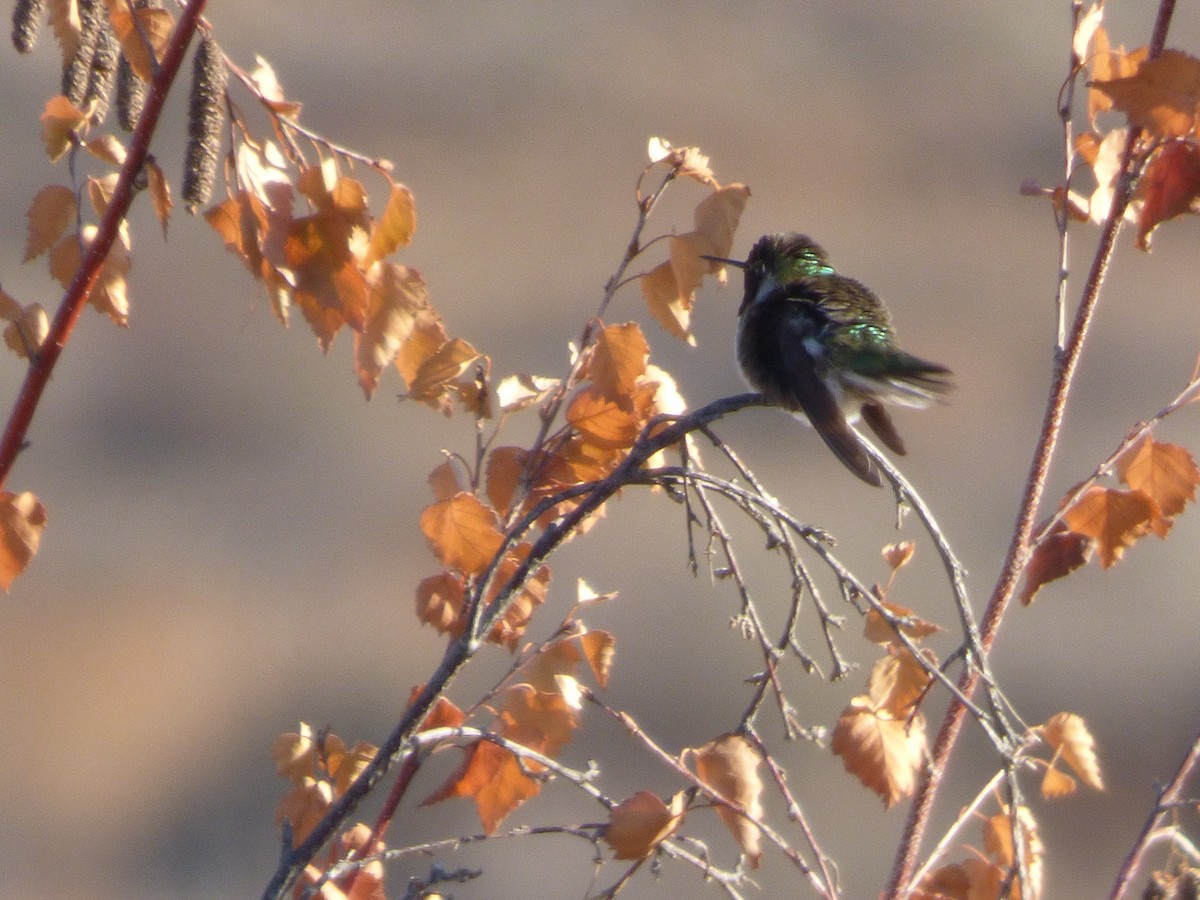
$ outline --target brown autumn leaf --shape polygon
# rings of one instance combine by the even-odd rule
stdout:
[[[474,801],[485,833],[492,834],[505,817],[541,790],[539,783],[524,773],[521,761],[509,751],[490,741],[479,740],[466,749],[464,759],[456,771],[435,791],[421,802],[422,807],[453,797],[468,797]]]
[[[684,294],[681,290],[670,260],[666,260],[646,273],[639,280],[639,285],[652,317],[671,335],[694,344],[690,329],[690,313],[695,297],[690,294]]]
[[[99,311],[107,315],[116,324],[123,327],[128,326],[129,304],[126,291],[126,276],[131,269],[130,238],[128,221],[121,221],[116,237],[101,268],[89,298],[89,303]],[[84,245],[89,245],[94,241],[99,229],[93,225],[86,225],[83,230]]]
[[[1088,121],[1094,127],[1098,115],[1113,108],[1113,103],[1108,94],[1094,86],[1091,82],[1104,81],[1132,76],[1148,55],[1148,46],[1126,52],[1123,46],[1113,48],[1110,43],[1107,32],[1102,26],[1095,30],[1092,42],[1092,52],[1088,60],[1090,80],[1088,86]]]
[[[433,469],[427,477],[427,482],[430,486],[434,499],[438,501],[448,500],[465,489],[459,482],[458,470],[452,458],[447,457],[443,462]]]
[[[639,378],[645,374],[649,357],[649,346],[638,324],[633,321],[621,324],[605,326],[599,330],[587,368],[587,376],[597,387],[604,399],[616,402],[624,410],[632,407],[632,395]]]
[[[273,743],[271,753],[278,774],[286,778],[294,784],[300,784],[307,778],[313,777],[316,767],[315,741],[311,726],[305,722],[301,722],[299,732],[280,734]]]
[[[1040,794],[1043,799],[1058,799],[1072,795],[1077,791],[1078,783],[1075,779],[1051,765],[1045,769],[1040,788]]]
[[[293,299],[307,320],[323,351],[328,351],[334,337],[344,325],[361,331],[365,326],[370,294],[369,286],[353,255],[350,242],[356,224],[331,206],[310,216],[291,220],[282,249],[285,266],[295,277]]]
[[[373,263],[384,259],[401,246],[408,246],[411,242],[416,226],[414,199],[411,191],[403,185],[393,183],[390,190],[389,199],[382,216],[372,226],[369,245],[363,261],[364,268],[368,268]]]
[[[467,574],[481,574],[500,548],[503,538],[498,528],[499,521],[495,511],[485,505],[473,494],[462,491],[451,498],[433,503],[422,512],[420,526],[438,559],[449,568],[457,569]]]
[[[1125,491],[1093,485],[1075,503],[1063,512],[1063,520],[1070,530],[1094,539],[1102,568],[1110,568],[1123,554],[1125,548],[1150,531],[1155,521],[1161,514],[1157,502],[1145,492],[1138,490]]]
[[[86,184],[88,197],[98,218],[102,220],[107,213],[109,205],[114,194],[119,177],[118,173],[110,173],[102,178],[88,177]]]
[[[4,342],[20,358],[27,359],[42,346],[49,332],[50,322],[47,312],[37,303],[33,303],[18,309],[14,317],[5,314],[1,317],[10,320],[4,331]],[[7,297],[1,290],[0,295]]]
[[[95,157],[103,161],[118,166],[123,165],[127,154],[126,146],[113,134],[105,134],[88,140],[85,145],[86,150]]]
[[[1118,457],[1116,464],[1118,477],[1132,489],[1144,492],[1157,502],[1160,512],[1154,523],[1154,532],[1163,538],[1169,531],[1174,517],[1183,511],[1187,504],[1195,499],[1197,485],[1200,484],[1200,472],[1187,449],[1179,445],[1157,441],[1147,435]]]
[[[971,893],[972,883],[970,876],[961,864],[947,864],[927,874],[910,896],[911,900],[972,900],[973,896]],[[980,894],[979,897],[987,897],[987,894]]]
[[[343,745],[335,751],[328,753],[325,760],[327,770],[332,779],[334,799],[339,799],[363,770],[370,764],[378,752],[378,747],[364,741],[359,741],[349,750]]]
[[[161,62],[172,33],[174,21],[169,10],[158,8],[143,8],[135,10],[137,18],[136,23],[126,0],[106,0],[110,20],[121,47],[122,53],[137,76],[145,82],[153,81],[156,64]]]
[[[683,823],[685,796],[683,792],[677,793],[668,807],[654,792],[639,791],[610,809],[608,824],[603,833],[603,838],[613,850],[615,859],[635,860],[644,858],[652,852]]]
[[[440,633],[458,637],[466,627],[462,617],[465,592],[465,586],[462,577],[449,572],[443,572],[436,575],[427,577],[418,584],[415,594],[417,615],[419,620],[431,625]]]
[[[288,101],[273,69],[267,60],[261,56],[256,56],[256,67],[250,75],[251,80],[269,107],[278,114],[285,117],[294,119],[299,116],[302,106],[299,102]]]
[[[832,734],[831,751],[842,758],[846,770],[857,776],[864,785],[878,794],[887,808],[912,795],[927,754],[924,715],[918,711],[911,717],[897,718],[887,712],[875,709],[868,695],[858,695],[842,712]]]
[[[1098,791],[1105,790],[1095,747],[1095,741],[1082,717],[1068,712],[1060,712],[1050,717],[1042,727],[1042,732],[1046,740],[1056,752],[1056,757],[1064,759],[1086,785]]]
[[[1180,51],[1167,49],[1156,59],[1143,61],[1133,75],[1106,80],[1094,80],[1088,83],[1108,96],[1117,110],[1125,113],[1131,124],[1145,129],[1157,138],[1184,138],[1195,131],[1200,100],[1200,60]]]
[[[63,68],[69,65],[78,49],[82,34],[82,26],[77,0],[55,0],[48,4],[48,18],[56,40],[61,49],[61,64]]]
[[[580,710],[571,697],[558,691],[541,691],[528,684],[515,684],[503,693],[503,704],[499,713],[499,732],[503,737],[550,757],[556,756],[561,747],[570,742],[580,723]],[[558,675],[556,684],[564,679],[573,682],[570,676]],[[537,763],[526,761],[527,767],[536,768]]]
[[[285,820],[290,823],[293,835],[292,846],[297,847],[305,840],[322,818],[332,802],[332,785],[326,781],[318,781],[311,777],[307,777],[287,791],[281,798],[276,809],[275,824],[280,826]]]
[[[1200,148],[1193,144],[1180,142],[1169,142],[1155,153],[1138,182],[1136,196],[1143,201],[1138,220],[1136,239],[1138,248],[1148,252],[1152,233],[1159,224],[1186,213],[1195,212],[1200,196]]]
[[[165,239],[167,237],[170,214],[173,207],[170,185],[155,159],[148,157],[144,164],[151,201]]]
[[[496,623],[488,636],[488,641],[504,646],[511,651],[515,652],[536,608],[545,602],[551,575],[549,566],[541,565],[528,574],[502,619]],[[489,603],[494,602],[501,590],[516,573],[519,564],[528,554],[532,544],[523,541],[501,563],[487,597]]]
[[[1045,846],[1040,836],[1040,830],[1031,810],[1026,806],[1019,806],[1016,818],[1016,824],[1024,850],[1023,861],[1030,880],[1021,886],[1014,883],[1007,896],[1015,899],[1020,897],[1038,898],[1043,896]],[[997,872],[1002,875],[1015,868],[1016,854],[1013,841],[1013,823],[1008,810],[1004,808],[1000,813],[985,818],[982,827],[984,847]],[[976,858],[975,862],[981,865],[974,873],[973,883],[988,884],[991,894],[971,893],[970,897],[998,897],[999,883],[992,885],[983,860]]]
[[[392,264],[382,264],[373,268],[368,278],[369,294],[364,331],[355,334],[355,367],[360,385],[368,400],[377,387],[383,370],[391,365],[400,349],[421,322],[433,321],[436,315],[429,304],[425,282],[418,271],[407,266]]]
[[[687,147],[673,148],[667,140],[657,137],[651,137],[648,146],[648,154],[652,164],[663,161],[675,168],[677,177],[689,177],[701,183],[715,187],[719,186],[709,166],[709,157],[701,152],[698,147]]]
[[[485,489],[491,505],[503,516],[507,516],[511,510],[512,505],[530,457],[529,452],[522,447],[512,446],[500,446],[492,449],[488,454],[485,471]],[[532,472],[531,484],[537,477],[536,472]]]
[[[763,809],[761,801],[763,786],[758,769],[761,760],[754,746],[744,737],[735,733],[728,733],[694,750],[696,773],[699,779],[721,797],[736,804],[751,817],[761,820]],[[759,867],[762,855],[760,830],[743,815],[721,803],[716,807],[717,813],[738,842],[752,869]]]
[[[428,405],[448,416],[453,413],[453,399],[458,382],[477,362],[486,361],[486,357],[465,340],[454,338],[445,342],[421,362],[412,381],[408,383],[408,391],[403,397]],[[418,328],[411,337],[421,342],[429,332]],[[440,323],[425,323],[425,328],[441,329]]]
[[[885,545],[881,550],[883,557],[891,569],[896,570],[906,565],[912,558],[915,553],[915,543],[911,541],[904,541]]]
[[[407,386],[411,386],[416,380],[423,365],[449,342],[449,337],[439,317],[435,315],[418,322],[407,339],[398,350],[395,361],[396,368]]]
[[[533,405],[541,403],[561,383],[559,379],[521,373],[521,374],[505,376],[496,387],[497,400],[503,413],[515,412]]]
[[[465,722],[465,713],[451,701],[443,696],[439,697],[424,719],[421,724],[421,731],[427,731],[444,727],[457,728]],[[416,700],[424,688],[424,684],[413,687],[407,705],[411,706]]]
[[[941,630],[940,626],[917,617],[912,609],[887,601],[881,601],[882,606],[896,617],[909,619],[909,623],[899,626],[901,631],[914,640],[918,641]],[[864,624],[864,636],[869,642],[885,645],[898,641],[895,627],[884,618],[879,612],[872,608],[866,614]]]
[[[890,648],[888,653],[873,665],[868,681],[868,694],[873,708],[899,719],[909,717],[916,703],[923,697],[932,677],[924,665],[906,648]],[[924,650],[927,665],[936,665],[936,660],[931,650]]]
[[[75,192],[64,185],[48,185],[40,190],[32,200],[26,214],[29,221],[23,263],[33,259],[54,245],[63,235],[69,225],[74,221],[77,207]]]
[[[51,162],[55,162],[65,154],[76,132],[86,133],[88,113],[75,107],[64,95],[58,95],[47,101],[40,119],[42,127],[42,139]]]
[[[585,658],[588,662],[601,688],[607,688],[615,653],[615,638],[613,634],[607,631],[590,631],[577,638]]]
[[[1021,603],[1026,606],[1031,604],[1041,587],[1050,582],[1066,576],[1084,565],[1090,558],[1095,543],[1092,538],[1067,529],[1060,525],[1059,529],[1048,535],[1034,547],[1024,570],[1024,585],[1021,596]]]
[[[745,184],[735,183],[720,187],[698,204],[694,212],[694,233],[701,237],[706,248],[703,252],[712,256],[728,257],[731,252],[735,232],[751,191]],[[711,272],[721,267],[719,263],[705,262]]]
[[[657,383],[639,385],[632,393],[630,405],[624,408],[613,400],[606,399],[600,388],[594,385],[587,385],[576,393],[567,409],[566,419],[588,442],[596,447],[609,450],[624,449],[631,447],[651,415]]]

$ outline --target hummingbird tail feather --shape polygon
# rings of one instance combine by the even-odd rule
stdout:
[[[814,426],[827,445],[844,465],[864,482],[877,487],[882,486],[882,478],[875,464],[861,443],[856,433],[840,414],[834,419],[825,419],[818,424],[814,421]]]
[[[905,446],[890,416],[881,403],[871,402],[862,404],[861,417],[871,429],[887,447],[897,454],[902,456],[906,454]]]

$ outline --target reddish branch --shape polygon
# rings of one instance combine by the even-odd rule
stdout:
[[[207,1],[189,0],[173,33],[149,91],[143,111],[131,139],[130,146],[110,203],[95,238],[87,248],[82,261],[59,306],[44,343],[32,357],[29,368],[0,442],[0,487],[4,484],[25,441],[32,419],[54,368],[92,291],[101,269],[130,207],[135,191],[135,181],[141,172],[169,90],[177,74]]]
[[[1140,137],[1140,129],[1131,127],[1124,152],[1121,171],[1109,215],[1104,226],[1070,334],[1055,367],[1054,379],[1010,546],[1000,575],[984,613],[980,639],[985,653],[990,651],[1004,615],[1012,599],[1029,554],[1031,534],[1061,427],[1069,393],[1133,186],[1132,169],[1135,147]],[[928,772],[916,794],[885,897],[906,896],[917,861],[917,856],[935,798],[965,720],[966,708],[957,698],[950,704],[936,739]],[[1161,54],[1173,12],[1175,0],[1161,0],[1149,51],[1150,60]],[[981,677],[976,667],[967,667],[959,681],[960,693],[971,698]]]

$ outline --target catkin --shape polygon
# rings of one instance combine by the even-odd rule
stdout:
[[[205,35],[197,47],[194,56],[188,115],[189,137],[186,154],[182,196],[189,212],[194,214],[198,208],[207,203],[212,193],[219,160],[224,109],[223,105],[227,74],[224,59],[219,47],[210,35]]]
[[[100,0],[79,0],[78,6],[81,25],[81,30],[79,44],[72,58],[63,69],[61,86],[62,92],[74,106],[81,107],[87,91],[92,65],[101,31],[107,24],[106,17]]]
[[[102,122],[107,115],[118,66],[118,60],[121,56],[119,43],[106,17],[104,17],[102,26],[97,35],[95,52],[93,56],[83,100],[85,106],[94,101],[94,109],[91,121],[95,124]]]
[[[17,0],[14,7],[12,19],[12,41],[16,49],[23,54],[32,51],[46,6],[46,0]]]

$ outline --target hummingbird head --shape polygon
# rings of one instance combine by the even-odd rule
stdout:
[[[752,304],[770,295],[778,286],[807,278],[832,275],[835,271],[828,263],[825,251],[809,237],[795,232],[778,232],[762,236],[754,245],[745,261],[708,256],[702,258],[741,268],[744,272],[745,291],[742,303],[738,311],[739,316]]]

